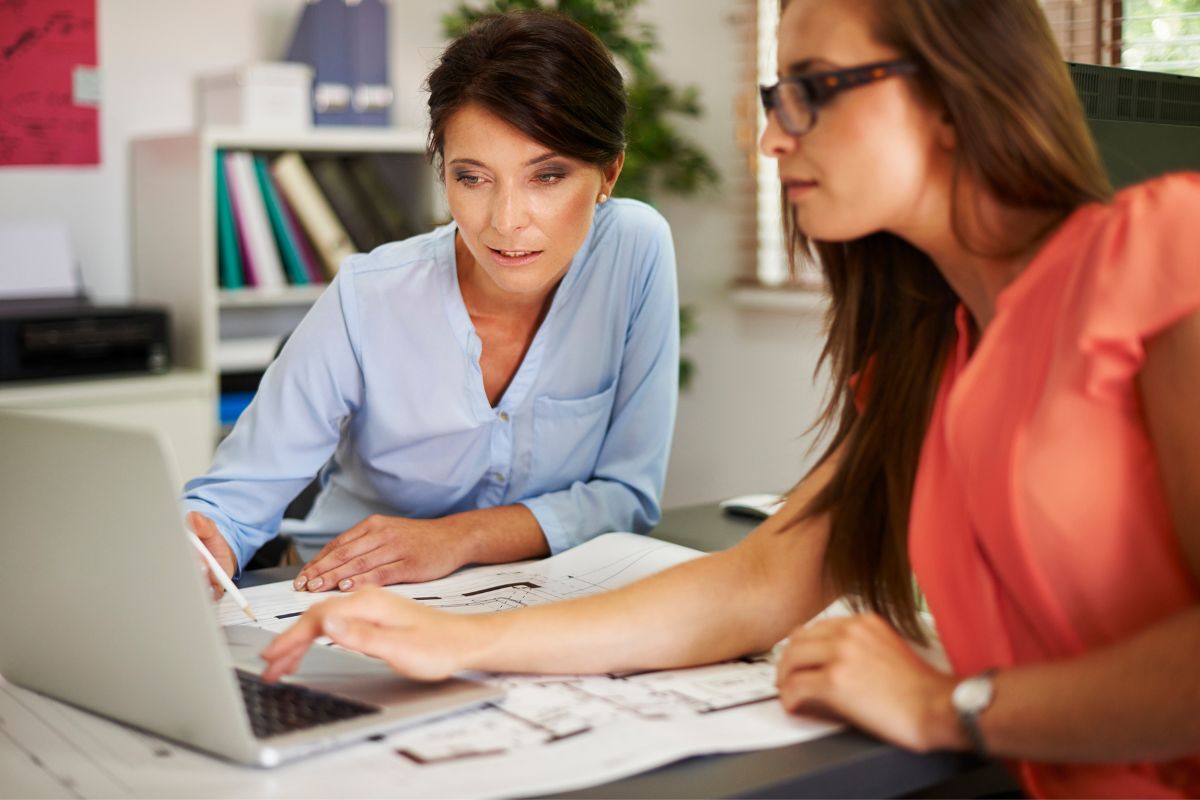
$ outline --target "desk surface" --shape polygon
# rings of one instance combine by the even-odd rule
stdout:
[[[949,796],[974,794],[977,787],[1005,790],[1011,787],[1005,775],[970,755],[946,753],[921,756],[903,750],[856,731],[845,732],[782,748],[688,759],[621,780],[561,795],[574,798],[773,797],[883,797],[907,794],[967,777],[967,785],[954,787]],[[720,550],[737,542],[754,527],[754,521],[721,513],[714,503],[668,510],[652,536],[705,551]],[[294,565],[245,573],[240,584],[244,586],[289,579],[299,570]]]

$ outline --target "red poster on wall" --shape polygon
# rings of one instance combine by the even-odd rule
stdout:
[[[0,165],[93,165],[99,163],[99,95],[96,34],[96,0],[0,0]]]

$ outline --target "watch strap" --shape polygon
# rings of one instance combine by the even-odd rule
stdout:
[[[986,704],[980,707],[968,710],[956,706],[956,710],[960,724],[974,752],[981,757],[988,757],[988,749],[979,722],[979,716],[989,707],[994,696],[994,690]],[[985,680],[990,683],[997,670],[993,668],[984,671],[966,680]]]

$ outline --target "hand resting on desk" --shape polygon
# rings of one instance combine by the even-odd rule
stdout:
[[[415,519],[396,516],[374,515],[367,517],[326,544],[314,559],[304,566],[294,583],[296,591],[348,591],[368,586],[428,581],[445,576],[467,563],[505,563],[549,555],[549,547],[537,519],[525,505],[516,504],[461,512],[434,519]]]
[[[448,574],[470,560],[465,548],[466,538],[454,533],[452,519],[446,518],[425,520],[372,514],[327,543],[317,555],[303,567],[294,584],[295,589],[318,592],[339,589],[346,591],[357,587],[432,580]]]
[[[790,712],[815,714],[843,719],[882,738],[918,752],[970,748],[949,698],[958,679],[928,664],[890,624],[876,614],[864,613],[821,620],[793,629],[777,666],[777,684],[782,705]]]

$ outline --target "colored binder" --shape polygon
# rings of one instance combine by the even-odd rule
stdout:
[[[309,237],[303,226],[298,219],[285,194],[279,189],[278,196],[289,228],[292,232],[311,284],[319,284],[325,282],[326,278],[325,271],[319,257],[316,253]]]
[[[352,108],[353,86],[351,59],[349,49],[349,12],[345,0],[319,0],[306,3],[284,60],[302,62],[314,67],[313,98],[314,124],[319,125],[354,125],[358,116]]]
[[[388,240],[369,205],[362,201],[339,160],[331,157],[318,157],[307,161],[308,167],[321,190],[341,221],[359,251],[368,252]]]
[[[280,200],[268,171],[265,156],[253,156],[253,165],[258,184],[271,225],[275,241],[285,269],[286,276],[293,285],[307,285],[309,281],[308,273],[303,263],[295,238],[295,234],[290,230],[282,209]]]
[[[350,73],[352,89],[351,103],[355,124],[364,125],[386,126],[390,124],[390,112],[393,101],[393,93],[389,78],[388,55],[388,10],[383,0],[363,0],[347,7],[349,40],[347,48],[350,55]]]
[[[215,184],[217,203],[217,223],[219,274],[219,286],[229,289],[235,289],[244,287],[243,270],[234,214],[230,199],[223,161],[223,151],[217,150],[215,162]]]
[[[299,154],[292,152],[280,156],[271,164],[271,171],[280,189],[308,234],[321,257],[328,277],[334,277],[343,259],[356,252],[348,234],[319,188]]]
[[[408,214],[389,189],[371,161],[364,157],[356,157],[347,162],[348,172],[360,194],[379,222],[387,241],[395,241],[406,238],[418,231],[409,223]]]
[[[259,284],[247,238],[245,227],[242,222],[242,213],[239,202],[239,197],[233,190],[233,185],[236,180],[231,160],[227,157],[231,154],[227,153],[222,153],[222,160],[223,172],[233,218],[239,255],[243,271],[244,285],[256,288]]]
[[[258,287],[269,290],[283,289],[287,283],[262,194],[259,189],[251,155],[245,152],[227,152],[225,156],[230,193],[235,199],[235,207],[238,225],[243,234],[249,253]]]
[[[425,210],[434,207],[434,189],[436,182],[432,169],[425,159],[391,153],[373,153],[359,157],[368,162],[382,185],[405,213],[405,218],[410,235],[428,230],[432,226],[448,220],[436,220],[429,216]]]

